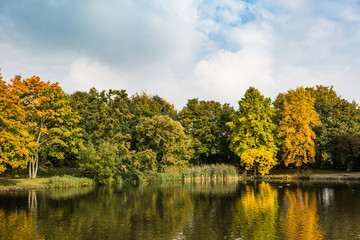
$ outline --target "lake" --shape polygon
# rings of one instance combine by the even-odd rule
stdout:
[[[0,239],[90,239],[192,239],[196,240],[223,239],[327,239],[360,239],[360,181],[338,182],[312,182],[308,181],[290,182],[258,182],[210,183],[192,183],[170,182],[141,184],[137,186],[98,187],[94,188],[70,188],[5,192],[0,192]]]

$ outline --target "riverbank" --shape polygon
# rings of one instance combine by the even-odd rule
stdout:
[[[319,169],[309,170],[301,170],[299,175],[298,173],[297,175],[296,169],[275,169],[271,171],[269,175],[261,176],[257,178],[268,180],[291,180],[298,179],[321,180],[360,180],[360,172],[348,172],[340,170],[323,170]]]
[[[28,179],[25,172],[17,172],[17,173],[0,178],[0,191],[26,190],[31,189],[47,189],[53,187],[52,182],[56,179],[58,187],[90,185],[93,184],[87,180],[93,181],[93,180],[82,178],[82,174],[78,169],[70,168],[43,168],[39,170],[38,179]],[[319,180],[360,180],[360,172],[351,172],[332,170],[301,170],[299,176],[296,172],[296,169],[273,169],[269,175],[255,177],[249,174],[245,178],[244,174],[236,180],[245,179],[253,180],[251,179],[272,180],[286,180],[307,179],[316,181]],[[184,180],[182,173],[158,173],[147,178],[141,179],[138,181],[179,181]]]
[[[38,172],[38,177],[35,179],[29,179],[27,175],[27,170],[20,170],[9,173],[7,175],[0,177],[0,191],[24,190],[31,189],[46,189],[50,188],[51,179],[61,176],[69,176],[78,178],[82,177],[81,173],[78,169],[72,168],[40,168]]]
[[[9,191],[16,190],[35,189],[45,189],[50,188],[49,183],[49,179],[51,178],[42,178],[32,179],[26,178],[28,179],[22,178],[18,178],[20,179],[0,179],[0,191]]]

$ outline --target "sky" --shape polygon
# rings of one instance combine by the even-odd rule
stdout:
[[[99,90],[124,89],[131,95],[143,91],[153,95],[159,95],[174,105],[180,111],[188,99],[213,100],[232,105],[237,109],[239,101],[250,86],[258,88],[262,94],[273,99],[280,93],[299,86],[310,87],[315,85],[334,86],[334,90],[345,99],[360,102],[360,0],[170,0],[83,0],[0,0],[0,67],[4,80],[8,81],[16,75],[20,74],[25,78],[37,75],[44,81],[58,82],[65,92],[88,91],[92,86]]]

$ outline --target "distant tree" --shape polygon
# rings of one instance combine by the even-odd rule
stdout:
[[[135,137],[137,145],[136,146],[138,151],[152,150],[156,155],[158,170],[161,171],[165,170],[170,167],[184,168],[188,164],[191,157],[190,142],[183,130],[181,124],[177,121],[172,120],[169,116],[155,116],[153,117],[144,119],[140,125],[136,126],[136,133]]]
[[[24,108],[20,103],[19,96],[13,93],[10,88],[3,79],[0,72],[0,174],[4,172],[8,168],[26,168],[31,159],[31,157],[35,152],[37,145],[33,140],[32,136],[28,133],[26,124],[25,123],[25,112]]]
[[[150,95],[145,92],[140,93],[142,94],[137,93],[131,97],[132,107],[132,111],[135,116],[139,118],[152,117],[154,116],[165,115],[175,120],[178,120],[178,114],[173,104],[171,104],[159,96],[157,95],[153,95],[155,96]]]
[[[230,145],[230,149],[241,158],[241,161],[247,170],[254,168],[254,173],[255,175],[257,170],[263,175],[269,172],[272,167],[277,164],[275,157],[278,150],[276,143],[276,130],[277,126],[274,122],[275,113],[275,109],[270,106],[271,102],[271,98],[265,98],[255,87],[250,87],[246,92],[244,96],[239,102],[239,110],[231,116],[232,121],[228,123],[231,130]]]
[[[110,141],[115,138],[119,137],[122,138],[122,136],[131,133],[131,128],[134,128],[134,116],[130,110],[130,105],[131,103],[125,90],[113,90],[98,92],[95,88],[91,88],[89,92],[75,92],[70,97],[71,105],[75,111],[77,111],[81,118],[79,125],[82,129],[83,136],[86,142],[90,141],[97,147],[101,141]]]
[[[222,162],[229,163],[235,157],[228,148],[229,144],[230,128],[225,124],[231,120],[230,116],[235,110],[227,104],[220,104],[219,102],[211,101],[200,101],[197,99],[190,99],[180,113],[181,122],[187,134],[191,136],[192,140],[192,147],[194,151],[192,162],[196,164]]]
[[[29,178],[36,178],[39,162],[39,153],[46,149],[49,155],[59,159],[63,159],[65,155],[64,148],[76,153],[81,146],[82,142],[80,138],[80,130],[77,126],[80,117],[71,109],[68,99],[57,83],[44,82],[38,77],[34,76],[23,80],[20,76],[16,76],[11,82],[10,88],[13,93],[18,95],[20,99],[20,103],[25,107],[25,111],[26,117],[24,123],[27,125],[29,133],[37,144],[36,150],[29,164]]]
[[[282,117],[279,128],[279,137],[284,138],[283,150],[285,162],[285,166],[291,164],[295,164],[299,175],[299,167],[303,164],[315,162],[315,148],[314,139],[316,138],[314,131],[310,128],[321,125],[318,115],[314,108],[314,104],[315,98],[311,96],[311,93],[302,87],[299,87],[295,90],[289,90],[285,96],[284,105],[284,110],[282,113]]]
[[[335,164],[336,164],[341,167],[343,166],[345,167],[347,171],[351,171],[358,170],[360,169],[360,135],[356,134],[345,133],[345,134],[339,136],[334,139],[334,156]]]
[[[339,167],[339,162],[334,158],[338,153],[334,145],[342,136],[351,135],[355,136],[360,134],[360,113],[358,104],[354,102],[351,103],[337,95],[333,88],[334,87],[327,87],[319,85],[314,88],[307,88],[306,90],[310,92],[315,99],[314,106],[322,124],[313,128],[316,135],[315,143],[316,147],[316,162],[318,167]]]

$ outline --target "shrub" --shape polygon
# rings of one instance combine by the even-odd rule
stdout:
[[[91,178],[96,179],[100,184],[112,183],[115,179],[115,175],[117,175],[119,171],[119,167],[121,164],[121,150],[127,151],[123,145],[111,143],[111,142],[102,141],[97,148],[91,142],[86,146],[88,151],[83,151],[80,155],[80,161],[79,163],[81,171],[87,176]]]

